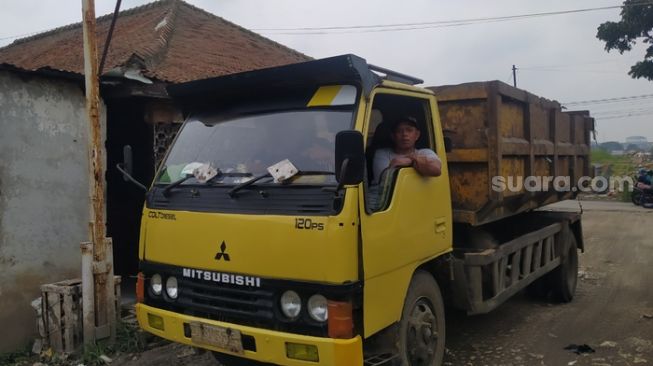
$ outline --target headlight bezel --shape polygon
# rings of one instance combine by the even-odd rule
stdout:
[[[166,279],[165,288],[165,293],[168,299],[175,301],[179,296],[179,283],[178,279],[174,276],[170,276]],[[172,288],[174,288],[174,290],[173,294],[170,293]],[[174,281],[174,287],[171,283],[171,281]]]
[[[154,273],[150,278],[149,282],[149,286],[148,286],[151,293],[155,296],[161,296],[163,292],[164,285],[163,282],[163,277],[158,273]]]
[[[309,297],[306,304],[307,313],[311,319],[320,323],[326,323],[328,320],[328,301],[326,297],[318,293],[316,293]],[[324,310],[323,312],[324,314],[323,319],[318,315],[314,313],[316,306],[323,306]]]
[[[281,314],[290,320],[295,320],[299,319],[302,313],[303,308],[303,302],[302,298],[296,291],[292,290],[286,290],[280,295],[278,304]],[[291,312],[284,306],[284,300],[286,300],[285,304],[289,304],[288,300],[298,300],[292,304],[296,304],[296,309]]]

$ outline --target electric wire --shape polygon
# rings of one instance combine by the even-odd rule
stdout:
[[[446,27],[489,23],[501,21],[507,21],[561,15],[615,9],[638,6],[648,6],[653,5],[653,1],[643,1],[638,3],[599,7],[545,12],[520,14],[515,15],[448,20],[421,22],[366,25],[333,26],[317,27],[268,28],[253,28],[250,30],[272,34],[318,34],[341,33],[360,33],[355,31],[377,32],[386,31],[398,31]]]
[[[611,103],[625,101],[630,101],[646,99],[653,98],[653,94],[641,94],[643,95],[625,96],[608,98],[600,99],[589,100],[579,101],[566,102],[561,104],[566,106],[577,105],[596,104]]]

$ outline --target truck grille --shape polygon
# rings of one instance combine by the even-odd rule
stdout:
[[[273,286],[271,281],[266,281],[265,288],[250,287],[219,283],[204,282],[182,277],[178,269],[165,271],[160,268],[155,271],[145,273],[147,279],[154,272],[162,274],[164,278],[169,273],[177,276],[179,287],[179,294],[175,302],[163,296],[153,296],[150,290],[146,291],[145,304],[159,308],[201,318],[266,329],[292,333],[323,337],[328,335],[327,323],[319,323],[309,318],[304,308],[299,319],[292,321],[281,315],[278,309],[279,296],[286,287]],[[305,291],[295,288],[304,299],[316,291]]]
[[[228,285],[218,285],[200,283],[186,279],[182,279],[179,286],[181,290],[177,301],[178,305],[184,308],[186,313],[190,312],[194,315],[200,315],[206,318],[222,321],[237,321],[242,324],[242,320],[253,323],[265,323],[274,321],[274,292],[254,288],[228,287]]]

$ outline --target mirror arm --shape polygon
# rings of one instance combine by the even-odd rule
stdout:
[[[343,189],[344,185],[343,181],[346,176],[350,159],[349,158],[345,158],[342,163],[340,175],[338,184],[336,188],[336,192],[340,192]]]
[[[140,188],[147,192],[148,189],[142,184],[135,179],[127,172],[123,169],[120,163],[119,162],[116,166],[117,170],[119,170],[123,175],[123,176],[136,185]]]
[[[328,192],[332,192],[336,194],[336,195],[343,189],[344,185],[343,181],[346,175],[347,170],[349,163],[349,158],[345,158],[342,163],[340,171],[340,176],[338,179],[338,184],[335,189],[330,187],[323,188],[323,191]]]

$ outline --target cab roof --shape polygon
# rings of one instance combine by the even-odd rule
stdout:
[[[188,101],[194,103],[201,99],[209,98],[213,99],[218,98],[222,95],[230,95],[245,94],[267,90],[291,89],[301,87],[342,84],[356,85],[367,98],[375,86],[382,84],[389,87],[427,92],[428,90],[411,86],[423,83],[421,79],[376,66],[368,64],[366,60],[353,54],[332,57],[299,63],[251,71],[171,85],[167,87],[168,94],[176,99]],[[385,77],[378,75],[383,73]]]

